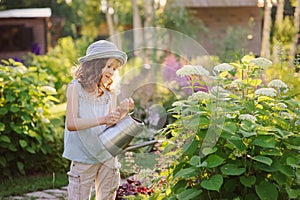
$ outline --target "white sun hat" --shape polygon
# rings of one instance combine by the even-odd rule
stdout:
[[[78,59],[79,63],[81,64],[81,63],[95,59],[104,58],[114,58],[119,60],[121,65],[125,64],[127,60],[127,56],[125,52],[120,51],[116,46],[116,45],[111,42],[104,40],[100,40],[95,42],[90,45],[89,46],[86,51],[86,55]]]

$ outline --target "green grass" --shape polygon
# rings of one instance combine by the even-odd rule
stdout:
[[[17,177],[10,179],[4,180],[0,180],[0,200],[4,197],[15,196],[21,196],[25,194],[30,192],[48,189],[53,189],[62,187],[67,185],[68,183],[68,178],[66,173],[56,173],[52,174],[43,174],[28,176]]]

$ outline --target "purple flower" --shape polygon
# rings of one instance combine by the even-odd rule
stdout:
[[[15,57],[12,59],[16,62],[19,62],[24,64],[26,62],[24,60],[17,57]]]
[[[37,55],[41,55],[41,48],[39,44],[37,43],[33,43],[31,48],[31,52]]]
[[[162,76],[164,81],[167,82],[176,82],[180,88],[184,88],[184,92],[187,94],[192,94],[191,85],[191,84],[187,76],[178,76],[175,72],[183,67],[183,64],[177,61],[176,57],[173,55],[168,55],[165,60],[165,67],[162,68]],[[197,87],[195,87],[195,92],[198,91],[202,91],[206,92],[208,91],[207,87],[199,84],[200,83],[196,83],[193,85]]]

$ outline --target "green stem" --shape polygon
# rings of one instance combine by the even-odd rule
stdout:
[[[195,85],[194,87],[195,82],[193,76],[190,77],[191,81],[191,86],[192,94],[194,94],[194,89]]]
[[[210,193],[209,189],[208,191],[208,195],[210,200],[212,199]]]

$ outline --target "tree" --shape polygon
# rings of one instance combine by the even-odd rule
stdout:
[[[265,2],[264,11],[264,15],[263,32],[262,38],[261,55],[263,57],[268,57],[270,56],[269,45],[270,34],[271,20],[271,15],[272,1],[270,0],[266,0]]]
[[[293,43],[291,46],[289,56],[290,54],[289,61],[289,65],[290,67],[293,66],[294,59],[297,45],[298,39],[298,35],[297,33],[299,32],[299,28],[300,24],[299,25],[300,15],[300,0],[296,0],[295,10],[294,15],[294,25],[296,30],[296,34],[294,38]]]
[[[284,7],[285,0],[277,0],[276,19],[275,17],[275,29],[281,24],[282,24],[283,17]],[[272,59],[274,63],[278,63],[279,62],[278,49],[279,48],[277,43],[281,41],[277,41],[275,37],[273,39],[273,48],[272,55],[273,59]]]
[[[134,36],[133,34],[134,40],[134,50],[136,50],[143,42],[143,35],[142,26],[141,17],[139,13],[139,9],[138,7],[137,0],[132,0],[133,10],[133,30]],[[135,54],[137,53],[136,51]]]

